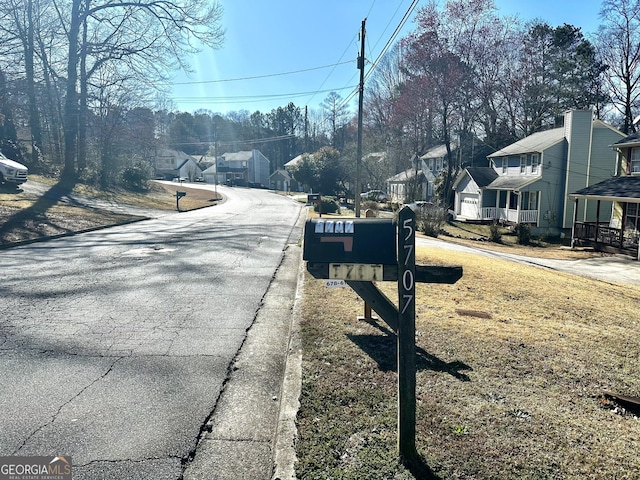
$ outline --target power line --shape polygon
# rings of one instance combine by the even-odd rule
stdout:
[[[275,94],[263,95],[222,96],[204,97],[175,97],[175,100],[181,103],[201,103],[218,104],[230,102],[241,103],[246,103],[260,101],[267,101],[285,98],[297,98],[309,95],[309,94],[324,93],[349,89],[353,88],[351,85],[343,88],[311,92],[299,92]]]
[[[328,68],[339,66],[344,64],[353,63],[353,59],[349,61],[340,62],[333,64],[309,68],[286,72],[267,74],[256,76],[233,78],[229,79],[211,80],[187,82],[177,82],[171,84],[173,85],[190,85],[203,84],[222,83],[240,81],[259,79],[290,75],[312,71]]]
[[[380,61],[386,53],[404,26],[418,4],[420,0],[413,0],[389,39],[372,64],[365,76],[365,82],[371,76]],[[341,106],[345,106],[358,92],[357,86],[343,102]]]

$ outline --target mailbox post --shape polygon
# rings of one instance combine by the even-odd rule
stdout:
[[[462,267],[452,267],[415,265],[415,213],[406,206],[399,212],[398,220],[375,218],[357,218],[340,220],[308,219],[305,225],[303,253],[303,259],[307,261],[307,270],[316,279],[343,279],[383,319],[397,336],[398,356],[398,453],[402,459],[410,461],[417,455],[415,440],[416,391],[415,326],[415,282],[454,284],[462,275]],[[398,281],[398,307],[374,286],[374,281]]]
[[[176,207],[177,211],[180,211],[179,204],[179,200],[187,194],[185,191],[176,191],[176,195],[175,193],[176,199]]]
[[[398,288],[399,312],[397,338],[398,410],[398,451],[403,458],[408,459],[415,457],[417,453],[415,443],[416,397],[415,321],[415,212],[409,208],[405,207],[399,212],[398,247]]]

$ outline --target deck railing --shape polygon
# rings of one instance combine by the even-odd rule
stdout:
[[[584,240],[598,244],[620,248],[624,248],[624,235],[622,229],[613,228],[606,224],[599,224],[595,222],[575,222],[574,237],[579,240]]]
[[[491,220],[504,221],[514,223],[537,223],[538,215],[538,210],[521,210],[518,217],[518,211],[516,210],[496,207],[483,207],[481,210],[481,220]]]

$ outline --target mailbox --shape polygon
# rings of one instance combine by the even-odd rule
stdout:
[[[305,225],[303,259],[311,263],[387,265],[397,265],[396,244],[396,222],[392,219],[367,218],[331,219],[314,219],[307,220]]]
[[[320,194],[308,194],[307,197],[307,203],[316,203],[320,202],[321,198],[320,199]]]
[[[181,198],[185,196],[186,196],[187,193],[184,191],[176,191],[176,196],[177,198]]]

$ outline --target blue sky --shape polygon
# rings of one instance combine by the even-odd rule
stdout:
[[[412,4],[412,0],[219,0],[224,9],[222,25],[226,32],[224,45],[217,51],[206,50],[189,61],[195,71],[189,76],[178,72],[173,79],[172,98],[178,110],[191,112],[202,109],[223,113],[242,110],[267,112],[291,102],[302,108],[316,109],[332,90],[347,99],[359,81],[356,59],[359,49],[359,32],[362,20],[367,17],[365,43],[367,61],[373,61],[384,48]],[[601,0],[495,0],[499,15],[517,15],[521,20],[542,19],[554,27],[566,23],[580,27],[587,36],[598,28]],[[414,29],[413,16],[427,0],[421,0],[396,40]],[[355,110],[356,98],[349,104]]]

